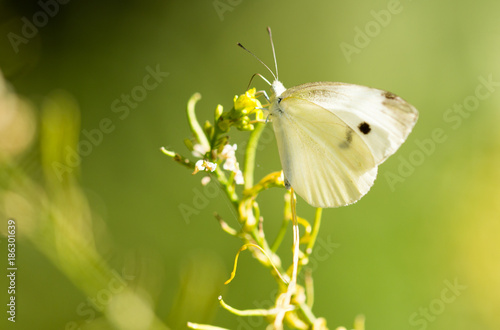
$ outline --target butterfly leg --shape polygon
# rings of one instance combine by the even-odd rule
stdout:
[[[262,91],[257,91],[256,94],[262,94],[267,101],[268,102],[270,102],[270,99],[265,90],[260,90]]]

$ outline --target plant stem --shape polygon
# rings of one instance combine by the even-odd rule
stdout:
[[[320,226],[321,224],[322,212],[322,208],[317,208],[315,213],[315,217],[312,231],[310,240],[305,251],[307,255],[311,254],[318,235]]]
[[[296,292],[299,260],[300,248],[300,236],[297,218],[296,213],[296,203],[294,194],[294,190],[295,189],[291,188],[291,206],[293,229],[293,254],[292,271],[291,278],[286,290],[285,297],[282,304],[280,312],[278,313],[274,322],[274,326],[278,329],[282,329],[282,323],[285,316],[286,310],[290,305],[292,297]]]
[[[254,129],[250,135],[246,149],[245,155],[244,166],[244,173],[243,171],[244,179],[244,188],[248,189],[252,188],[253,184],[254,174],[255,158],[258,142],[265,125],[264,123],[256,123]]]
[[[201,94],[196,93],[191,96],[188,102],[187,107],[187,115],[189,124],[192,132],[198,141],[206,150],[210,150],[210,145],[208,140],[202,128],[197,120],[195,112],[195,106],[197,102],[201,99]]]
[[[282,225],[276,237],[271,249],[274,252],[276,252],[284,239],[290,218],[290,202],[289,198],[285,198],[284,214],[282,222]],[[288,196],[290,195],[287,192]]]
[[[277,251],[283,240],[288,226],[288,219],[284,218],[282,222],[282,225],[279,232],[275,239],[271,248],[272,251],[275,252]]]

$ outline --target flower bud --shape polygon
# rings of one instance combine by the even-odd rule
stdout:
[[[214,117],[215,120],[214,123],[216,123],[219,119],[223,112],[223,106],[219,104],[219,106],[218,104],[215,110]]]

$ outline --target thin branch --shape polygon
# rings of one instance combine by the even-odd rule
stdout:
[[[196,117],[195,110],[195,106],[197,102],[201,99],[201,94],[196,93],[191,96],[188,102],[187,107],[187,115],[190,128],[199,143],[203,146],[205,150],[210,150],[210,144],[205,134]]]
[[[244,188],[248,189],[252,188],[254,179],[254,175],[255,157],[259,139],[264,128],[266,124],[260,123],[256,123],[255,127],[250,136],[245,152],[244,169],[243,173],[244,177]]]
[[[267,258],[277,274],[278,274],[279,278],[284,282],[282,283],[288,284],[288,282],[281,274],[275,265],[273,261],[266,251],[261,247],[255,244],[249,243],[247,244],[246,244],[241,247],[236,255],[233,270],[230,277],[224,284],[228,284],[234,279],[236,272],[239,255],[242,251],[246,250],[249,247],[254,247],[260,250]]]
[[[259,309],[239,310],[234,308],[226,304],[223,300],[221,296],[219,296],[219,301],[222,307],[234,314],[241,316],[270,316],[275,315],[280,311],[276,308],[272,309]],[[296,308],[294,306],[290,306],[286,311],[292,311]]]
[[[309,241],[305,251],[306,255],[310,255],[312,253],[318,234],[321,223],[322,213],[322,208],[317,208],[315,213],[315,217],[313,226],[311,234],[310,241]]]

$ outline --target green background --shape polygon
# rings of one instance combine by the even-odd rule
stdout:
[[[210,323],[231,329],[264,329],[266,323],[260,318],[242,319],[219,307],[217,297],[221,293],[228,304],[240,309],[267,307],[274,298],[275,283],[267,271],[244,252],[235,281],[224,287],[241,241],[222,232],[212,214],[217,211],[234,227],[238,224],[226,200],[217,196],[198,208],[197,193],[204,194],[200,179],[158,151],[161,145],[190,157],[182,141],[190,136],[185,114],[186,101],[197,91],[203,96],[196,109],[200,120],[211,120],[217,103],[230,110],[233,96],[244,92],[252,74],[258,72],[271,79],[270,74],[258,62],[235,45],[240,41],[272,67],[272,55],[265,28],[272,26],[281,80],[286,87],[314,81],[341,81],[385,89],[404,97],[420,111],[419,121],[403,147],[379,168],[379,176],[370,192],[354,206],[324,210],[317,257],[312,264],[316,292],[314,313],[327,319],[330,330],[342,325],[349,327],[358,313],[366,316],[366,329],[499,329],[500,287],[500,114],[500,86],[481,88],[481,79],[500,82],[500,2],[492,0],[466,1],[226,1],[68,1],[44,26],[15,52],[7,37],[10,31],[21,35],[24,16],[30,19],[42,9],[37,2],[0,1],[0,68],[17,93],[32,102],[37,119],[44,104],[60,89],[71,95],[81,114],[80,133],[98,128],[105,117],[116,127],[82,159],[79,182],[93,213],[92,222],[87,225],[97,251],[110,269],[128,278],[124,286],[144,298],[160,322],[172,329],[184,329],[186,321]],[[32,202],[27,196],[23,203],[10,205],[3,187],[1,231],[5,236],[8,217],[17,219],[17,323],[6,321],[7,278],[0,275],[1,328],[26,329],[86,329],[141,328],[110,321],[101,313],[78,309],[90,298],[84,284],[66,276],[76,265],[60,264],[61,259],[40,249],[39,242],[56,233],[23,234],[23,229],[41,222],[39,209],[26,210]],[[124,117],[112,110],[113,102],[142,84],[148,69],[157,67],[170,74]],[[266,233],[270,241],[281,225],[283,194],[277,188],[264,192],[260,198]],[[271,127],[266,127],[261,149],[257,156],[256,178],[281,168]],[[14,159],[20,168],[41,184],[39,143],[36,137],[24,154]],[[287,265],[291,259],[291,232],[280,250]],[[383,25],[376,21],[374,13],[398,8]],[[299,214],[311,220],[314,210],[299,199]],[[122,319],[147,317],[143,309],[132,307]],[[6,272],[6,238],[0,237],[2,274]],[[181,216],[180,205],[192,206],[200,212],[187,218]],[[341,45],[358,45],[357,51],[346,57]],[[458,282],[463,288],[453,295],[445,283]],[[249,135],[235,130],[231,141],[242,142]],[[259,89],[269,88],[258,78],[252,82]],[[372,28],[364,41],[357,33]],[[79,211],[75,205],[75,216],[63,219],[72,224]],[[421,313],[424,308],[430,310],[427,320]],[[456,104],[466,110],[452,112]],[[478,87],[483,99],[474,97]]]

